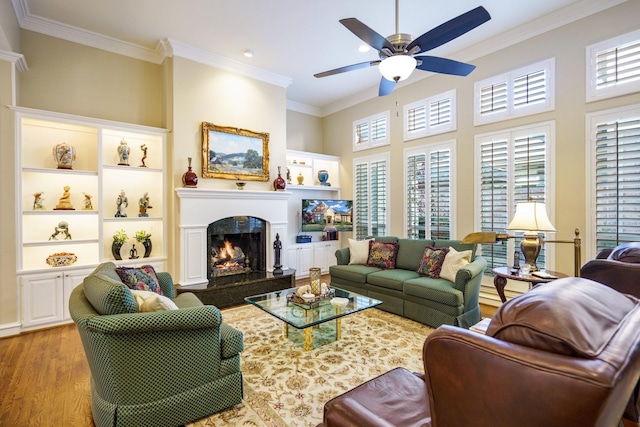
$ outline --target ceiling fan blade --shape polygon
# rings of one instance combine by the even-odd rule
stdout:
[[[392,92],[396,85],[396,82],[394,81],[387,80],[386,78],[382,77],[380,82],[379,89],[379,96],[384,96],[388,95]]]
[[[371,66],[378,65],[382,60],[376,60],[374,61],[364,62],[338,68],[315,74],[313,75],[318,78],[319,78],[351,71],[370,67]]]
[[[418,62],[417,69],[438,73],[463,76],[467,76],[477,67],[473,65],[444,58],[432,56],[416,56],[415,58]]]
[[[416,53],[428,51],[444,44],[466,33],[491,19],[491,17],[484,7],[480,6],[446,22],[425,33],[410,43],[407,47],[407,51],[410,51],[418,45],[419,49]]]
[[[341,23],[354,34],[366,43],[380,52],[384,48],[388,49],[392,52],[394,51],[394,47],[386,38],[379,34],[356,18],[346,18],[339,21]]]

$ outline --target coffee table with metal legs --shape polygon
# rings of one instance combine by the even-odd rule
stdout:
[[[341,326],[341,319],[348,315],[382,304],[379,300],[338,288],[332,288],[335,292],[335,297],[346,298],[349,302],[344,306],[333,305],[330,298],[323,299],[315,304],[297,304],[289,300],[286,295],[297,292],[295,288],[252,296],[244,299],[246,301],[284,322],[283,331],[283,336],[297,344],[302,346],[304,351],[311,351],[314,347],[314,341],[321,343],[321,339],[314,340],[314,331],[319,334],[321,328],[326,328],[335,337],[334,341],[340,340],[342,335]]]

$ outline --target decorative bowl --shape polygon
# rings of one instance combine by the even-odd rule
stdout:
[[[236,182],[236,187],[237,185],[238,190],[243,190],[246,184],[245,182]]]
[[[316,297],[314,294],[310,293],[306,293],[302,295],[301,296],[302,298],[306,303],[314,301]]]
[[[68,266],[72,264],[77,261],[77,256],[72,253],[61,252],[63,253],[55,253],[47,257],[46,261],[48,265],[53,267]]]
[[[347,298],[335,297],[330,300],[330,302],[331,304],[339,307],[345,307],[348,305],[349,301],[349,299]]]

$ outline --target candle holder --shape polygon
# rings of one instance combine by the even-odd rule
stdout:
[[[321,295],[321,268],[314,267],[309,269],[309,273],[311,292],[315,295]]]

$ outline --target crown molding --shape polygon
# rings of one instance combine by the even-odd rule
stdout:
[[[322,117],[322,109],[305,104],[294,101],[288,100],[286,102],[286,109],[290,110],[318,117]]]
[[[28,66],[25,59],[24,55],[8,51],[0,50],[0,60],[2,60],[14,63],[16,70],[21,73],[28,70]]]

